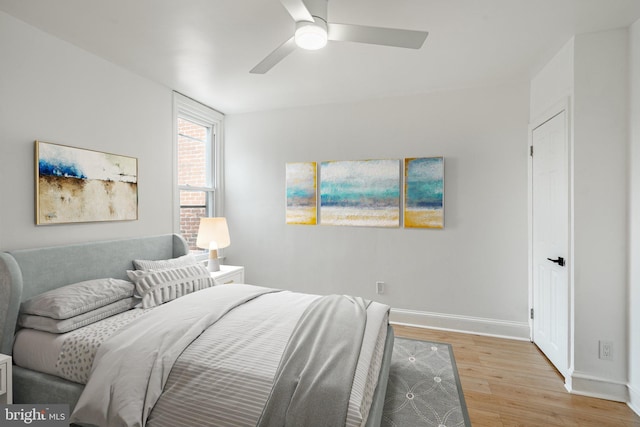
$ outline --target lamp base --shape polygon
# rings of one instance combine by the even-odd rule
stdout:
[[[208,271],[213,272],[221,271],[220,270],[220,264],[218,259],[216,257],[215,259],[211,258],[208,261],[208,266],[207,264]]]
[[[220,269],[220,264],[218,259],[218,255],[217,248],[215,249],[211,248],[209,252],[208,265],[208,271],[213,272],[219,271]]]

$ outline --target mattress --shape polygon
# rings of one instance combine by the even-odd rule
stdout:
[[[192,361],[186,366],[178,359],[169,376],[163,395],[158,401],[149,419],[149,426],[174,425],[176,415],[183,422],[200,404],[198,399],[215,402],[216,410],[222,413],[232,425],[255,425],[255,417],[259,415],[260,406],[239,404],[244,396],[257,403],[268,394],[281,356],[291,331],[304,310],[318,296],[283,291],[262,296],[233,310],[202,334],[185,352],[200,353],[210,366],[217,366],[201,381],[208,386],[198,388],[195,392],[180,388],[180,382],[185,370],[194,369]],[[95,353],[102,343],[127,325],[135,326],[134,321],[152,309],[133,309],[65,334],[55,334],[24,328],[17,333],[14,346],[14,362],[21,367],[51,374],[82,384],[87,383]],[[376,303],[368,312],[362,349],[359,356],[347,414],[347,425],[356,426],[365,424],[376,385],[383,355],[388,323],[388,307]],[[185,404],[188,400],[191,406]]]

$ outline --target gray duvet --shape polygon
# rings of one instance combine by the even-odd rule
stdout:
[[[90,377],[71,417],[71,421],[109,427],[124,426],[144,426],[151,410],[159,397],[173,365],[182,351],[207,328],[235,307],[255,297],[275,290],[249,286],[233,288],[212,302],[204,296],[212,292],[207,289],[193,293],[157,308],[121,330],[101,345],[95,357]]]
[[[89,380],[72,416],[72,421],[103,426],[140,426],[161,427],[214,425],[255,426],[271,392],[279,363],[294,327],[306,309],[319,297],[246,285],[214,287],[185,296],[155,309],[121,330],[102,344],[98,350]],[[372,310],[375,325],[368,325],[363,346],[358,358],[358,365],[349,395],[347,425],[359,425],[366,420],[372,378],[377,378],[378,360],[381,324],[385,323],[388,307],[379,304]]]

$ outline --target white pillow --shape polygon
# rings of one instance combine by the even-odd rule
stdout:
[[[96,309],[112,303],[132,296],[134,291],[134,285],[130,282],[124,280],[109,278],[104,278],[85,281],[60,287],[35,296],[21,304],[21,313],[48,317],[55,319],[67,319]]]
[[[26,328],[36,329],[54,333],[65,333],[104,319],[131,309],[137,303],[136,299],[130,297],[115,302],[91,311],[66,319],[55,319],[48,317],[26,314],[21,314],[18,321],[19,325]]]
[[[188,254],[183,256],[176,258],[164,260],[134,260],[133,264],[136,270],[155,270],[173,268],[180,267],[198,264],[196,259],[193,254]]]

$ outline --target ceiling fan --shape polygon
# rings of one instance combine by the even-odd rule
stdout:
[[[298,47],[310,50],[320,49],[326,45],[328,40],[337,41],[346,41],[407,48],[419,49],[423,44],[429,32],[345,24],[331,23],[327,21],[327,6],[328,0],[281,0],[282,4],[292,17],[296,24],[295,34],[272,52],[249,72],[256,74],[264,74]]]

